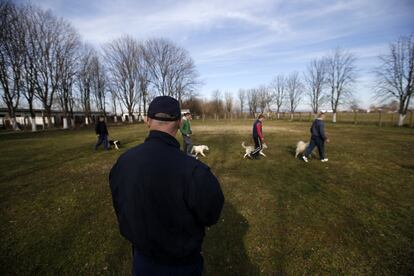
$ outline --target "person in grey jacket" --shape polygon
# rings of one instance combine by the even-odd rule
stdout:
[[[328,160],[325,156],[325,142],[329,143],[329,139],[327,137],[325,133],[325,128],[324,123],[325,113],[321,112],[318,116],[314,121],[310,129],[311,133],[311,139],[309,144],[303,156],[302,157],[305,162],[308,162],[308,157],[311,153],[316,145],[317,149],[318,148],[319,155],[322,162],[327,162]]]

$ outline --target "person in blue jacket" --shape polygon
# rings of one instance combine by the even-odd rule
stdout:
[[[325,113],[321,112],[318,116],[314,121],[310,129],[311,135],[311,139],[309,145],[306,149],[303,156],[302,157],[305,162],[308,162],[308,156],[310,155],[316,145],[317,149],[318,148],[319,155],[322,162],[327,162],[328,160],[325,156],[325,142],[329,143],[329,139],[327,137],[325,133],[325,128],[324,123]]]
[[[100,118],[99,116],[99,120],[95,127],[95,131],[97,136],[98,136],[98,140],[95,146],[95,150],[97,150],[99,146],[103,143],[104,148],[105,150],[109,150],[108,131],[105,121],[105,119],[102,115]]]
[[[179,142],[175,138],[181,123],[181,115],[179,103],[176,99],[168,96],[161,96],[155,98],[150,104],[148,111],[148,120],[149,134],[144,143],[130,149],[120,156],[110,172],[109,179],[114,208],[118,221],[120,232],[132,245],[133,253],[132,269],[134,275],[202,275],[203,267],[202,244],[205,233],[205,228],[217,223],[224,203],[224,197],[219,182],[207,165],[181,151]]]

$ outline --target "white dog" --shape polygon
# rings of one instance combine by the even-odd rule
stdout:
[[[245,154],[243,158],[246,158],[247,156],[251,158],[252,157],[251,155],[251,151],[252,153],[255,149],[255,147],[253,146],[246,146],[244,142],[241,143],[243,144],[241,144],[243,148],[244,148],[246,153]],[[263,148],[259,153],[260,154],[265,157],[267,156],[263,153],[263,149],[266,149],[268,148],[266,144],[265,143],[261,146],[263,146]]]
[[[195,157],[196,156],[199,154],[201,154],[204,158],[206,155],[204,154],[204,150],[209,150],[209,147],[205,145],[200,145],[196,146],[193,146],[191,152],[192,155],[193,153]]]
[[[297,158],[299,154],[304,154],[304,153],[306,149],[309,145],[309,142],[307,142],[299,141],[296,146],[296,151],[295,158]],[[314,153],[316,149],[317,148],[314,148],[310,155],[314,154]]]
[[[296,151],[295,158],[297,158],[299,154],[303,154],[308,146],[309,146],[309,143],[307,143],[303,141],[299,141],[296,146]]]

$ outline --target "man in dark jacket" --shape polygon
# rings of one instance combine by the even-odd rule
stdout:
[[[149,134],[144,143],[133,148],[121,155],[111,170],[109,179],[113,202],[118,221],[121,234],[132,243],[133,251],[133,275],[202,275],[203,265],[203,258],[201,254],[202,243],[205,232],[205,227],[213,225],[218,221],[224,201],[224,197],[217,178],[212,174],[209,167],[180,150],[180,146],[175,136],[180,127],[181,115],[178,101],[168,95],[154,98],[149,107],[147,124],[150,130]]]
[[[254,122],[253,127],[253,131],[252,129],[253,134],[253,138],[255,145],[255,150],[251,152],[251,156],[255,159],[258,159],[260,151],[263,149],[263,145],[264,139],[262,129],[262,125],[265,118],[266,117],[262,114],[261,113],[258,117],[258,119]]]
[[[98,122],[95,127],[95,131],[98,137],[98,140],[95,146],[95,151],[103,142],[104,149],[107,150],[109,149],[108,136],[108,132],[106,124],[104,120],[104,117],[100,117]]]
[[[312,125],[310,130],[311,132],[311,139],[309,145],[305,151],[304,155],[302,157],[305,162],[308,162],[308,158],[307,158],[311,153],[316,145],[317,149],[318,148],[319,155],[322,162],[327,162],[328,160],[329,159],[325,158],[324,145],[325,141],[329,143],[329,139],[326,137],[325,132],[324,122],[325,114],[321,112],[318,116],[314,121]]]

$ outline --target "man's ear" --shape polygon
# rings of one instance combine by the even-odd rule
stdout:
[[[182,120],[180,119],[176,122],[178,122],[178,129],[181,128],[182,124]]]
[[[146,123],[148,128],[150,128],[152,123],[152,119],[148,117],[147,118]]]

